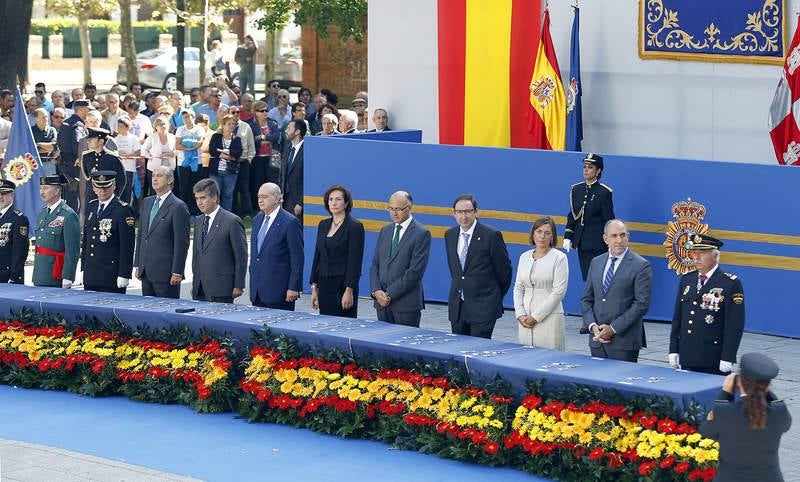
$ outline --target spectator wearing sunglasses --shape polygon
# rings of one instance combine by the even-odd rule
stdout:
[[[53,112],[54,107],[53,103],[47,100],[46,95],[46,87],[43,82],[35,83],[34,92],[35,96],[39,99],[42,109],[43,107],[48,113],[48,114]]]
[[[266,103],[269,110],[278,106],[278,97],[280,89],[280,85],[278,81],[273,79],[268,84],[268,95],[260,100]]]

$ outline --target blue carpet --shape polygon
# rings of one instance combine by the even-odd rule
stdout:
[[[457,482],[501,480],[505,482],[542,482],[546,480],[512,469],[479,466],[408,451],[392,450],[389,445],[373,441],[349,440],[285,426],[270,424],[249,424],[231,414],[198,414],[184,406],[138,403],[122,397],[106,398],[89,398],[63,392],[21,389],[0,385],[0,438],[51,446],[210,481],[245,481],[268,480],[311,481],[341,480],[356,481],[450,481]]]

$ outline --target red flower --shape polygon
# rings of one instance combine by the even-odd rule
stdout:
[[[659,467],[662,469],[667,469],[673,466],[676,460],[675,457],[671,456],[667,456],[659,463]]]
[[[615,469],[621,466],[623,463],[622,457],[618,454],[610,453],[606,453],[605,455],[608,460],[608,461],[610,468]]]
[[[675,465],[673,470],[677,473],[681,474],[687,472],[690,467],[689,463],[685,462],[681,462],[676,465]]]
[[[651,429],[655,427],[657,420],[658,420],[656,416],[652,416],[648,417],[644,416],[641,416],[638,421],[643,427],[647,429]]]
[[[667,418],[662,420],[658,422],[658,431],[663,433],[670,434],[674,433],[677,427],[677,423],[671,419]]]
[[[707,468],[703,470],[703,474],[702,476],[703,480],[707,482],[711,481],[716,477],[717,471],[714,467],[707,467]]]
[[[484,446],[484,451],[489,454],[493,455],[497,453],[499,449],[499,445],[496,442],[492,441],[488,441]]]
[[[652,472],[654,468],[656,465],[656,463],[652,461],[647,461],[639,465],[638,471],[640,475],[645,476],[649,476]]]
[[[543,400],[539,397],[534,395],[528,395],[522,399],[522,405],[529,410],[537,409],[541,404]]]
[[[604,454],[604,451],[602,447],[595,447],[589,454],[589,459],[592,460],[596,460],[602,458]]]
[[[694,469],[689,473],[688,478],[688,479],[693,481],[696,480],[702,479],[704,474],[703,475],[703,470],[699,469]]]

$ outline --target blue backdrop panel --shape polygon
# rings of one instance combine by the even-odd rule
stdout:
[[[397,142],[422,143],[422,130],[391,130],[393,131],[373,132],[369,132],[354,134],[338,135],[328,137],[331,139],[346,139],[350,140],[354,139],[369,140],[394,141]]]
[[[565,218],[569,208],[568,194],[571,184],[581,181],[581,153],[402,143],[313,137],[306,140],[306,270],[306,283],[313,255],[317,222],[325,213],[320,197],[330,185],[342,183],[352,191],[356,204],[352,214],[365,223],[367,234],[360,292],[369,294],[369,268],[379,228],[390,220],[385,208],[391,193],[403,189],[414,195],[414,217],[431,228],[433,236],[430,259],[424,280],[426,300],[446,301],[450,281],[442,233],[456,224],[452,216],[452,200],[458,195],[469,191],[478,198],[482,221],[504,231],[515,270],[520,255],[530,247],[525,242],[533,219],[540,214]],[[722,270],[739,275],[744,286],[748,330],[797,337],[800,333],[790,299],[785,292],[800,284],[800,223],[796,222],[800,201],[795,192],[800,180],[800,170],[777,166],[606,155],[602,181],[614,189],[615,216],[632,223],[631,248],[647,256],[654,269],[654,291],[647,319],[668,320],[672,317],[678,280],[676,273],[668,269],[663,246],[667,221],[673,220],[671,205],[690,197],[708,208],[704,221],[725,243],[721,257]],[[564,308],[571,313],[580,313],[580,298],[584,288],[575,251],[569,254],[570,280]],[[511,289],[504,303],[512,307]],[[563,225],[559,225],[559,236],[563,235]]]

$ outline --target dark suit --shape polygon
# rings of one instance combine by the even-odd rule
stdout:
[[[593,259],[607,251],[607,247],[603,239],[603,232],[606,223],[615,217],[613,208],[612,189],[596,180],[591,186],[582,181],[572,185],[570,192],[570,210],[565,227],[564,239],[572,241],[572,246],[577,250],[583,280],[586,281],[590,264]]]
[[[76,162],[79,158],[81,154],[78,144],[87,135],[84,121],[76,114],[74,114],[64,122],[59,129],[57,140],[58,148],[60,152],[61,158],[57,166],[57,172],[64,175],[68,178],[69,182],[64,191],[65,199],[70,207],[77,212],[79,207],[78,196],[78,180],[80,177],[80,167],[76,166]]]
[[[368,133],[379,132],[375,129],[371,129],[366,131]],[[392,131],[391,130],[389,127],[387,127],[380,132]]]
[[[689,370],[720,374],[719,367],[721,359],[735,364],[745,322],[745,309],[742,283],[736,276],[723,272],[719,265],[698,293],[697,286],[699,273],[695,271],[682,276],[677,294],[671,332],[669,353],[679,353],[681,368]]]
[[[348,214],[332,237],[326,236],[332,224],[332,218],[323,219],[318,226],[316,243],[312,265],[310,282],[317,285],[317,289],[320,314],[356,318],[358,305],[358,290],[362,267],[365,233],[363,224]],[[352,289],[354,301],[352,308],[346,310],[342,309],[341,301],[347,287]]]
[[[421,311],[424,307],[424,297],[422,280],[429,258],[431,235],[424,225],[412,219],[408,226],[407,231],[402,237],[395,252],[390,255],[391,244],[396,224],[390,223],[383,227],[379,234],[370,270],[370,282],[371,292],[382,290],[391,298],[389,306],[384,309],[376,300],[374,304],[379,320],[410,326],[420,326]]]
[[[140,224],[135,251],[134,264],[139,269],[139,276],[142,280],[142,295],[155,297],[180,298],[180,285],[173,286],[169,284],[172,273],[183,275],[189,246],[190,215],[185,203],[170,193],[158,209],[155,219],[150,225],[150,212],[157,196],[149,196],[142,201],[140,212]]]
[[[193,275],[192,292],[193,299],[199,299],[207,301],[233,303],[232,293],[234,288],[244,289],[247,266],[247,241],[244,227],[240,218],[220,207],[209,226],[207,234],[202,233],[207,215],[198,216],[194,228],[192,268]]]
[[[451,281],[448,303],[449,318],[453,333],[486,338],[491,338],[496,321],[503,313],[503,297],[511,285],[512,267],[502,233],[477,221],[468,245],[464,268],[461,267],[458,249],[459,237],[462,236],[460,227],[451,228],[445,234],[445,245]]]
[[[251,236],[250,281],[250,298],[253,305],[294,311],[295,302],[286,302],[287,290],[302,292],[302,275],[304,260],[302,227],[299,220],[293,215],[279,208],[275,215],[276,219],[271,222],[260,250],[258,248],[258,234],[265,219],[265,215],[262,211],[253,219]]]
[[[733,396],[723,391],[718,400],[714,402],[713,411],[709,414],[708,419],[700,428],[700,432],[703,436],[719,441],[719,463],[715,480],[727,482],[783,482],[778,455],[782,435],[791,428],[792,418],[785,403],[779,400],[771,392],[767,392],[767,424],[765,429],[754,429],[750,427],[745,407],[742,399],[733,400]]]
[[[24,284],[24,268],[29,252],[29,220],[22,211],[17,210],[13,203],[0,218],[0,283]]]
[[[649,262],[637,254],[628,249],[616,268],[607,293],[603,294],[603,282],[605,267],[609,257],[608,253],[597,257],[592,261],[582,301],[583,328],[589,329],[592,322],[598,325],[609,324],[615,332],[609,343],[605,344],[595,341],[590,333],[590,349],[592,356],[636,362],[640,348],[647,346],[643,323],[643,318],[649,307],[652,290],[652,269]]]
[[[294,209],[296,205],[303,206],[303,182],[304,144],[302,144],[295,154],[292,161],[291,165],[288,165],[290,149],[293,147],[290,142],[282,155],[281,180],[280,185],[283,196],[283,208],[290,213],[294,215]],[[303,215],[301,214],[300,219],[302,224]]]
[[[87,209],[88,213],[83,232],[83,247],[81,258],[84,286],[86,290],[116,293],[126,293],[126,288],[117,288],[117,277],[131,279],[135,238],[134,217],[131,207],[114,196],[98,215],[99,201],[96,199],[89,203]]]

